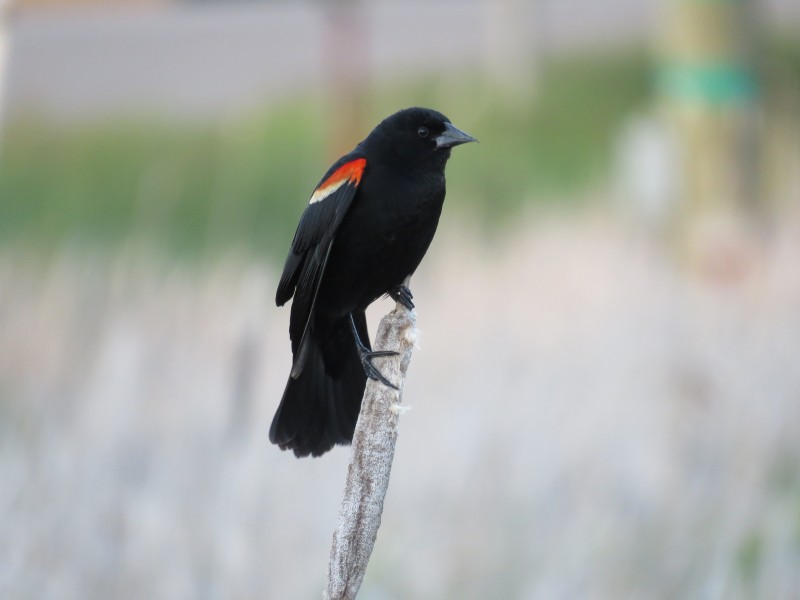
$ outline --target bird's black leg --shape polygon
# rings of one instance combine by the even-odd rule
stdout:
[[[407,309],[409,310],[413,310],[415,306],[412,300],[413,296],[409,288],[405,285],[401,285],[389,291],[389,295],[395,302],[399,303]]]
[[[385,385],[394,389],[400,389],[383,376],[379,370],[372,363],[372,359],[382,357],[398,355],[396,351],[372,351],[366,347],[360,339],[352,314],[350,312],[350,324],[362,365],[368,378],[379,381]]]

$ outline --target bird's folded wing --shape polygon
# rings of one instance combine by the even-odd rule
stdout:
[[[294,296],[290,324],[290,334],[295,360],[294,372],[302,367],[301,353],[297,354],[302,344],[331,247],[338,228],[353,200],[366,168],[366,158],[355,153],[342,158],[332,166],[315,189],[298,225],[276,294],[276,304],[280,306]]]

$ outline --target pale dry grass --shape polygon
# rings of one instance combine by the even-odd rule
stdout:
[[[443,232],[413,283],[422,339],[410,369],[404,400],[414,408],[403,417],[383,523],[362,594],[365,599],[404,598],[795,598],[800,586],[800,235],[788,230],[751,256],[744,272],[730,281],[711,283],[674,267],[656,244],[601,219],[522,226],[502,243],[487,248],[463,232]],[[72,255],[42,267],[7,255],[0,265],[0,598],[320,598],[348,452],[340,448],[320,459],[299,461],[269,445],[266,433],[289,370],[288,312],[272,306],[276,273],[234,261],[194,271],[128,257],[100,261]],[[372,313],[374,319],[391,307],[383,301]]]

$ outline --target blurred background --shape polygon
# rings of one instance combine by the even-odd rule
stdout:
[[[274,308],[276,282],[299,216],[321,174],[386,115],[411,104],[436,107],[482,142],[455,150],[448,168],[449,191],[438,235],[413,282],[421,340],[409,373],[394,470],[379,537],[360,597],[367,599],[799,598],[800,590],[800,2],[789,0],[489,0],[280,2],[0,0],[0,598],[320,598],[348,460],[347,448],[302,462],[268,444],[267,431],[290,369],[287,309]],[[393,304],[381,300],[371,309],[371,331]]]

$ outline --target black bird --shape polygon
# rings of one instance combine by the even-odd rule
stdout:
[[[445,196],[445,166],[453,146],[477,140],[454,126],[445,115],[427,108],[408,108],[385,118],[353,151],[336,161],[317,185],[299,222],[276,294],[276,305],[282,306],[293,296],[289,329],[294,360],[289,380],[269,431],[270,440],[284,450],[292,449],[297,457],[322,455],[335,445],[351,442],[368,376],[393,387],[372,363],[372,359],[392,352],[371,352],[365,310],[373,301],[387,294],[408,308],[413,308],[411,291],[402,284],[417,269],[435,234]]]

